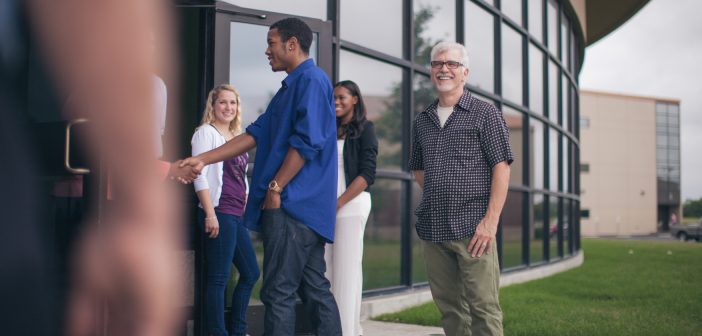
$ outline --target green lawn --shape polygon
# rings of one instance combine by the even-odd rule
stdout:
[[[506,335],[702,335],[702,244],[673,242],[615,240],[583,240],[586,261],[581,267],[548,278],[502,288],[500,294]],[[434,304],[430,303],[395,314],[383,315],[379,320],[439,326],[441,320]]]

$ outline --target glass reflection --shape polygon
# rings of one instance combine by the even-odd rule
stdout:
[[[554,56],[558,57],[558,9],[557,11],[558,6],[555,0],[547,0],[547,17],[548,49]]]
[[[501,11],[511,19],[517,23],[521,26],[522,24],[522,0],[500,0]]]
[[[426,269],[421,241],[416,233],[416,216],[414,216],[414,212],[418,205],[423,195],[423,191],[416,182],[412,182],[412,206],[410,210],[411,214],[412,230],[411,236],[412,246],[412,282],[415,284],[428,281],[426,273]]]
[[[524,150],[523,137],[523,133],[524,115],[518,111],[503,104],[503,115],[509,131],[509,142],[515,159],[511,165],[510,181],[510,185],[523,185],[523,154]]]
[[[386,0],[382,1],[368,0],[356,0],[354,1],[340,1],[340,36],[342,40],[348,41],[397,57],[403,58],[402,51],[402,0]]]
[[[230,26],[230,69],[229,78],[230,82],[240,93],[242,100],[242,126],[246,127],[264,112],[270,100],[281,86],[281,81],[288,75],[284,72],[272,72],[264,52],[267,47],[266,39],[269,28],[266,26],[236,22],[232,22]],[[317,36],[316,33],[309,53],[316,62],[317,54]]]
[[[559,199],[553,196],[549,196],[549,256],[549,260],[552,260],[560,258],[558,247],[558,238],[559,234],[558,230],[558,209]]]
[[[530,176],[531,186],[535,189],[544,189],[544,173],[545,175],[544,166],[544,123],[534,118],[530,118],[529,123],[529,129],[530,165],[531,163],[530,172]]]
[[[568,56],[568,35],[569,37],[568,30],[569,32],[568,25],[568,20],[564,13],[562,13],[561,18],[560,35],[561,33],[561,55],[560,57],[563,67],[569,69],[568,60],[570,59]]]
[[[570,103],[568,94],[570,85],[568,84],[570,83],[568,79],[564,74],[561,78],[561,125],[565,130],[569,131],[573,130],[570,124],[570,119],[569,117],[571,113],[569,110]]]
[[[564,199],[563,216],[563,222],[562,226],[563,234],[563,247],[564,255],[572,255],[572,249],[571,251],[572,245],[571,243],[572,239],[572,230],[570,229],[570,225],[572,222],[572,209],[571,211],[572,204],[572,200]]]
[[[539,42],[543,43],[543,0],[533,0],[528,2],[528,29],[531,35]]]
[[[558,80],[560,76],[559,75],[558,68],[554,62],[549,60],[548,65],[549,63],[549,83],[548,81],[549,90],[548,104],[549,110],[549,119],[558,125],[558,116],[559,112],[558,109],[559,105],[558,104],[559,82]]]
[[[530,243],[529,251],[530,255],[530,264],[538,263],[544,260],[544,252],[543,248],[544,240],[544,195],[539,193],[533,193],[533,217],[532,226],[529,231],[530,235],[529,239]]]
[[[379,143],[378,164],[378,169],[400,170],[402,159],[402,136],[403,132],[402,121],[402,70],[398,67],[370,59],[348,51],[342,50],[340,58],[339,80],[352,80],[358,84],[361,90],[367,110],[367,119],[374,122]]]
[[[413,87],[414,93],[414,113],[411,120],[419,113],[423,112],[428,106],[434,102],[437,98],[433,85],[429,77],[419,74],[415,74]]]
[[[400,285],[401,265],[400,253],[401,249],[401,240],[400,219],[398,215],[401,211],[401,181],[376,178],[376,182],[371,186],[372,208],[366,225],[364,241],[363,272],[363,290],[368,290]]]
[[[441,40],[451,41],[455,41],[455,21],[456,17],[455,12],[455,6],[456,2],[452,0],[415,0],[414,5],[414,20],[415,30],[414,34],[415,40],[414,50],[415,56],[415,63],[428,66],[430,59],[430,52],[432,47]]]
[[[494,28],[494,16],[469,0],[465,5],[465,17],[466,27],[465,31],[466,45],[470,59],[470,72],[468,78],[468,83],[478,87],[489,92],[494,92]]]
[[[539,114],[545,115],[544,104],[544,76],[543,72],[544,68],[544,53],[534,45],[530,43],[529,48],[529,102],[530,110]]]
[[[503,263],[502,265],[503,269],[523,265],[522,248],[522,237],[524,200],[525,194],[521,192],[510,191],[506,200],[502,217],[502,259]]]
[[[523,72],[522,49],[522,35],[505,24],[502,24],[502,31],[502,94],[504,98],[523,106]]]
[[[554,191],[559,190],[558,182],[559,180],[558,159],[559,147],[559,134],[554,128],[549,128],[549,168],[549,189]]]
[[[281,13],[304,16],[326,20],[327,16],[327,0],[305,0],[291,1],[269,0],[221,0],[238,6],[260,10],[266,10]]]
[[[562,155],[563,161],[561,174],[562,184],[562,188],[559,189],[564,192],[571,192],[571,179],[570,168],[571,164],[570,149],[571,147],[569,138],[565,136],[561,136],[561,141]]]

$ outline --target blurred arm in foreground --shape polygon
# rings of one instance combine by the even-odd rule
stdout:
[[[152,145],[154,125],[153,111],[154,97],[152,78],[158,67],[166,70],[157,72],[169,76],[172,64],[162,55],[172,55],[169,44],[167,8],[164,1],[122,0],[105,0],[101,1],[75,0],[53,1],[29,0],[28,5],[31,23],[39,38],[42,52],[61,91],[82,93],[72,111],[91,120],[93,125],[89,135],[90,157],[95,163],[99,158],[109,168],[114,200],[110,202],[108,214],[100,214],[100,222],[90,223],[75,252],[75,266],[67,335],[107,334],[112,335],[174,335],[173,326],[177,319],[173,298],[179,289],[173,259],[180,232],[177,220],[182,218],[172,203],[172,193],[165,193],[163,175],[155,161],[156,153]],[[164,42],[158,49],[153,50],[151,32]]]

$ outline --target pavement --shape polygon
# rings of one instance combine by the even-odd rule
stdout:
[[[398,323],[384,322],[369,320],[361,321],[364,336],[441,336],[445,335],[442,328],[436,327],[430,327]]]

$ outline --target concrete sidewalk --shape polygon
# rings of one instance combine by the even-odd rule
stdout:
[[[363,328],[363,335],[368,336],[444,336],[443,329],[438,327],[429,327],[416,325],[375,321],[371,320],[365,320],[360,322]]]

